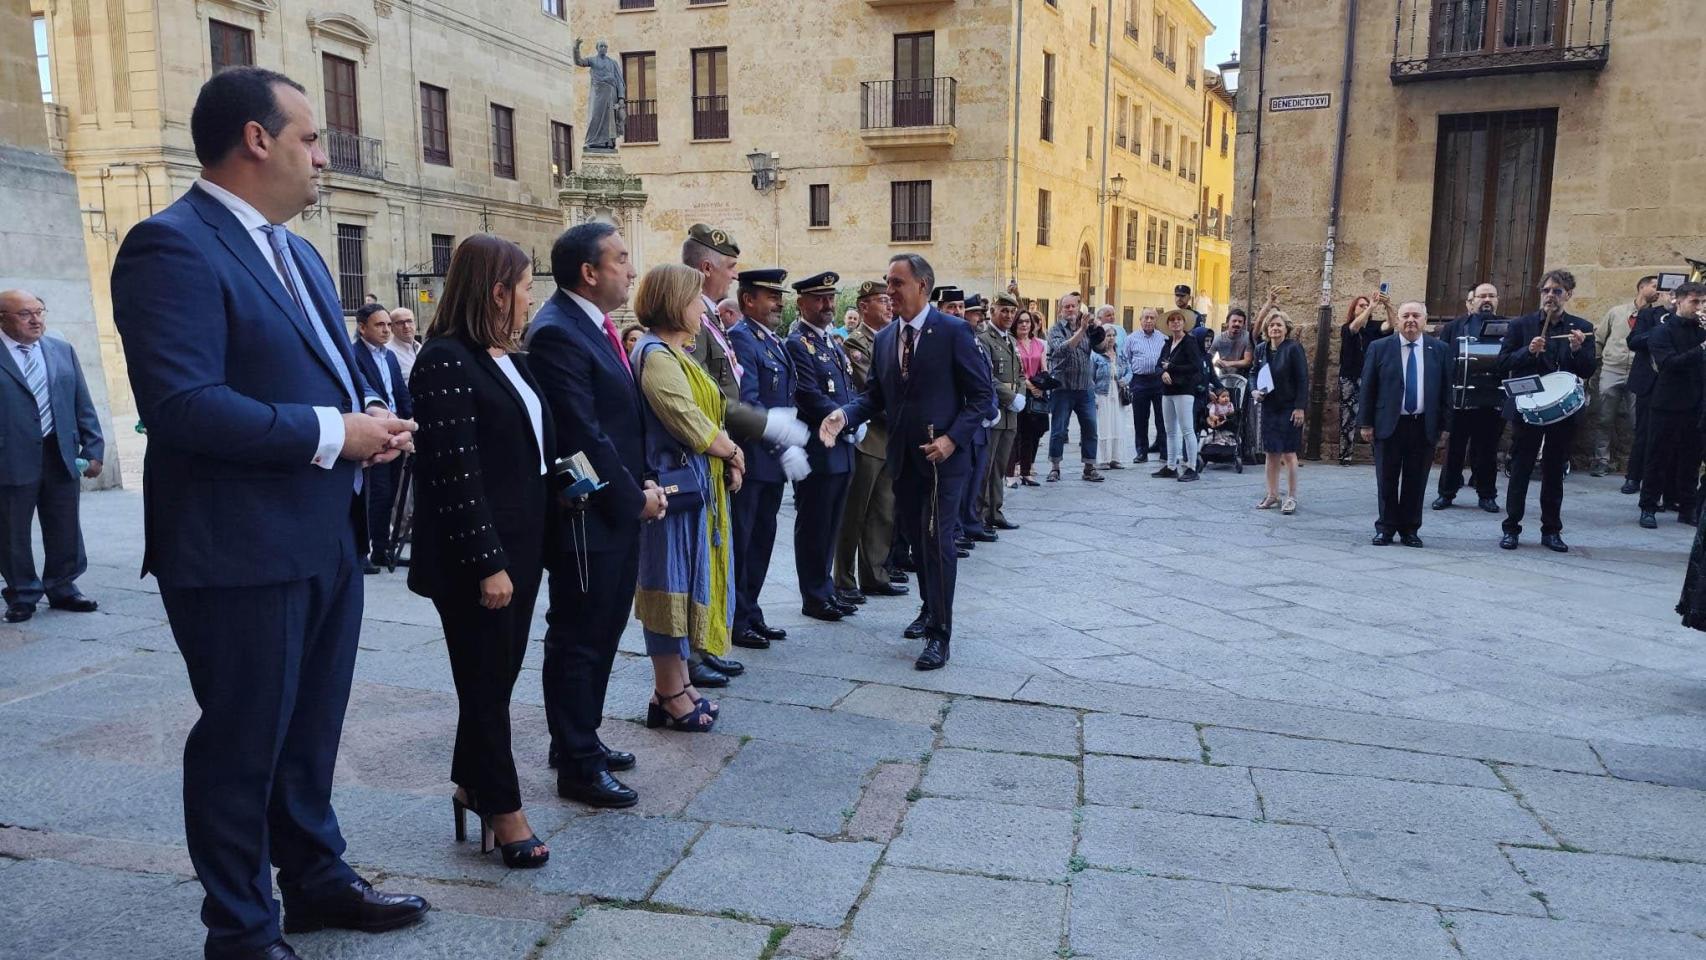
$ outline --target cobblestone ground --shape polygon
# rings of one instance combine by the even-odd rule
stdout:
[[[1260,478],[1217,470],[1186,486],[1127,469],[1099,487],[1073,480],[1014,493],[1009,515],[1024,526],[963,562],[954,660],[943,672],[913,672],[916,644],[899,639],[914,602],[874,599],[850,623],[809,626],[798,616],[787,543],[779,544],[769,617],[793,635],[767,652],[740,651],[751,671],[728,690],[715,734],[658,734],[640,726],[650,672],[631,637],[609,693],[605,739],[639,754],[637,810],[596,814],[554,798],[537,669],[524,673],[513,709],[525,798],[554,855],[546,870],[514,873],[452,840],[447,781],[455,698],[433,611],[392,576],[368,577],[367,615],[336,795],[352,862],[386,887],[424,891],[438,907],[425,925],[384,936],[313,934],[295,940],[304,957],[461,960],[853,958],[1199,958],[1597,960],[1706,957],[1706,717],[1706,651],[1672,614],[1691,532],[1670,520],[1644,532],[1612,479],[1571,478],[1565,509],[1570,555],[1496,549],[1497,520],[1469,506],[1426,516],[1426,550],[1368,546],[1374,492],[1369,468],[1305,465],[1300,513],[1254,512]],[[151,581],[139,581],[140,498],[122,491],[85,499],[95,616],[45,612],[0,637],[0,958],[199,958],[198,888],[182,848],[179,755],[195,710]]]

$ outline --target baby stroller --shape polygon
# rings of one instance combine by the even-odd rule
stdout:
[[[1223,373],[1219,376],[1221,384],[1231,402],[1233,410],[1218,427],[1209,427],[1205,418],[1199,431],[1199,457],[1203,464],[1231,464],[1236,473],[1243,473],[1247,420],[1246,414],[1249,402],[1248,379],[1240,375]],[[1213,403],[1212,394],[1209,403]]]

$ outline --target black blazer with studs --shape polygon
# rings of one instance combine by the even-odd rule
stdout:
[[[413,483],[415,494],[413,549],[408,586],[422,596],[477,598],[479,581],[497,572],[508,571],[513,582],[538,575],[544,556],[547,521],[554,512],[540,468],[540,450],[524,401],[495,359],[484,349],[455,335],[430,338],[420,350],[410,380],[417,425]],[[555,439],[550,407],[540,400],[545,451],[553,451]],[[521,353],[511,355],[523,380],[539,392]]]

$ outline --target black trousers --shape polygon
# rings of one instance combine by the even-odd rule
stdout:
[[[494,611],[480,605],[478,585],[465,585],[463,594],[433,598],[443,626],[458,702],[458,720],[450,778],[473,796],[482,812],[491,815],[518,811],[522,804],[511,744],[510,701],[526,652],[530,624],[542,577],[540,568],[518,569],[513,566],[508,571],[514,590],[510,605]]]
[[[1674,503],[1681,513],[1693,512],[1697,505],[1697,485],[1702,456],[1702,439],[1698,428],[1699,414],[1695,411],[1675,411],[1650,409],[1648,414],[1649,430],[1639,507],[1642,512],[1655,512],[1667,502]]]
[[[36,484],[0,486],[0,578],[4,579],[3,597],[6,603],[37,604],[44,594],[51,600],[69,597],[76,593],[75,579],[86,571],[87,563],[79,522],[80,489],[78,479],[66,470],[56,434],[50,434],[41,444],[41,478]],[[46,561],[38,578],[31,538],[32,522],[39,512]]]
[[[1042,438],[1048,433],[1050,426],[1048,407],[1043,401],[1033,396],[1028,401],[1027,409],[1019,417],[1019,434],[1015,444],[1012,458],[1020,476],[1030,476],[1034,471],[1034,464]]]
[[[1166,449],[1166,437],[1165,422],[1162,409],[1162,391],[1158,376],[1151,378],[1138,378],[1139,382],[1133,389],[1132,411],[1134,427],[1135,448],[1141,456],[1152,452],[1160,452],[1164,457]],[[1156,437],[1153,446],[1148,440],[1151,421],[1155,425]],[[1153,387],[1148,381],[1153,378]]]
[[[837,473],[819,473],[815,471],[795,484],[795,501],[794,552],[802,602],[809,604],[828,604],[833,594],[833,564],[841,522],[852,476],[851,472]]]
[[[607,767],[598,736],[610,674],[621,635],[632,614],[637,578],[639,546],[637,530],[631,538],[600,544],[606,548],[585,555],[585,587],[577,560],[567,551],[555,559],[548,580],[549,603],[542,670],[543,693],[552,745],[559,757],[559,776],[591,776]]]
[[[369,556],[374,564],[382,563],[389,556],[392,512],[402,464],[400,459],[365,469],[363,491],[366,501],[369,548]]]
[[[1447,445],[1445,464],[1439,476],[1438,495],[1453,498],[1464,485],[1463,470],[1467,459],[1470,470],[1470,484],[1479,498],[1489,499],[1497,496],[1497,454],[1504,427],[1504,420],[1499,408],[1458,410],[1455,414]]]
[[[1542,427],[1519,423],[1513,425],[1513,438],[1510,454],[1510,473],[1506,495],[1506,517],[1502,525],[1505,533],[1521,533],[1528,489],[1543,444],[1544,456],[1540,463],[1541,473],[1541,533],[1556,534],[1562,531],[1561,510],[1565,472],[1571,456],[1578,417],[1573,416],[1560,422]]]
[[[1635,406],[1635,426],[1625,480],[1639,487],[1643,485],[1651,423],[1650,389],[1647,395],[1637,395]]]
[[[954,541],[955,519],[959,514],[965,485],[965,471],[972,469],[968,450],[951,457],[946,468],[930,465],[921,453],[909,452],[895,480],[897,530],[904,529],[906,538],[913,546],[921,598],[926,618],[926,637],[951,639],[958,556]]]
[[[777,528],[777,516],[786,486],[785,482],[763,482],[746,479],[732,501],[732,533],[736,600],[731,636],[739,638],[751,627],[766,624],[759,598],[772,558]]]
[[[1434,447],[1427,436],[1424,416],[1400,416],[1392,434],[1388,438],[1374,441],[1373,451],[1378,487],[1378,516],[1375,528],[1381,533],[1414,534],[1421,526],[1423,500]]]
[[[195,588],[161,587],[161,598],[201,713],[186,739],[183,768],[186,845],[205,893],[201,916],[208,929],[208,947],[215,949],[260,948],[280,938],[278,907],[272,896],[272,866],[286,895],[313,895],[356,879],[342,858],[345,846],[331,803],[334,766],[351,684],[363,606],[363,582],[351,536],[337,565],[297,581],[253,587]]]

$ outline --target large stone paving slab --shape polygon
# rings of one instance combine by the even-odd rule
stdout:
[[[154,913],[173,913],[195,907],[173,891],[182,883],[177,877],[116,871],[46,860],[32,861],[0,861],[0,958],[7,960],[34,960],[52,955],[57,950],[72,948],[82,957],[97,958],[99,945],[108,939],[103,932],[115,929],[132,930],[139,917]],[[202,935],[194,930],[180,945],[199,952]],[[193,913],[180,914],[184,928],[193,924]]]
[[[435,911],[421,924],[379,936],[351,931],[329,931],[293,936],[289,940],[303,956],[321,960],[493,960],[524,960],[548,935],[549,925],[535,921],[482,917]]]
[[[1065,877],[1073,844],[1073,819],[1069,811],[977,801],[925,797],[913,805],[900,835],[890,846],[886,862],[893,864],[975,872],[996,876],[1048,881]]]
[[[1350,889],[1336,861],[1326,833],[1314,827],[1284,825],[1228,818],[1092,806],[1085,808],[1078,853],[1089,866],[1133,870],[1148,874],[1270,887],[1349,893]]]
[[[795,705],[750,701],[729,704],[718,721],[717,732],[726,735],[745,735],[759,739],[804,746],[814,749],[827,748],[873,760],[913,760],[931,748],[935,735],[928,726],[842,712],[819,710]]]
[[[1706,866],[1688,863],[1674,863],[1617,856],[1517,848],[1509,848],[1510,857],[1532,884],[1544,892],[1553,915],[1561,918],[1706,933]]]
[[[1462,912],[1447,913],[1453,932],[1466,960],[1696,960],[1706,954],[1706,940],[1693,935],[1596,924]]]
[[[952,705],[943,727],[944,739],[949,746],[1076,757],[1079,752],[1078,715],[1072,711],[1055,708],[961,699]]]
[[[1596,741],[1594,746],[1611,775],[1623,779],[1651,782],[1706,791],[1706,752],[1682,748],[1650,746],[1609,741]]]
[[[1312,894],[1271,892],[1182,880],[1167,880],[1089,870],[1074,876],[1070,931],[1071,946],[1076,954],[1102,960],[1240,960],[1458,960],[1432,908]]]
[[[1076,764],[1066,760],[1035,756],[954,749],[942,749],[934,752],[922,783],[922,792],[932,795],[1071,809],[1078,804],[1078,770]]]
[[[1044,960],[1058,955],[1067,886],[938,873],[887,866],[881,868],[853,923],[852,932],[841,954],[843,960],[898,960],[904,958],[939,960]]]
[[[675,868],[651,899],[709,914],[729,910],[759,919],[824,927],[840,927],[869,878],[871,870],[882,850],[880,843],[830,842],[805,835],[747,828],[714,826],[696,842],[691,855]]]
[[[1540,844],[1553,842],[1535,820],[1509,793],[1477,788],[1285,771],[1257,770],[1252,773],[1269,820],[1377,830],[1394,829]]]
[[[1507,768],[1505,773],[1526,802],[1567,844],[1598,852],[1706,860],[1706,791],[1525,768]]]
[[[661,876],[681,859],[685,849],[701,831],[699,823],[613,812],[607,812],[571,818],[560,830],[542,835],[550,848],[550,862],[541,869],[511,871],[502,885],[541,892],[589,895],[612,899],[643,900]]]
[[[1184,723],[1105,713],[1094,713],[1085,716],[1083,723],[1084,750],[1088,753],[1109,754],[1143,758],[1157,758],[1190,761],[1200,759],[1202,748],[1194,726]]]
[[[1475,786],[1499,789],[1502,783],[1487,765],[1473,760],[1328,741],[1303,739],[1241,730],[1210,727],[1202,731],[1212,763],[1254,767]]]
[[[748,743],[687,808],[687,816],[700,820],[767,826],[828,836],[842,832],[845,811],[851,811],[859,799],[862,781],[873,764],[866,759],[830,749],[816,749],[789,744],[755,741]]]
[[[1193,763],[1142,760],[1092,755],[1085,758],[1083,766],[1085,800],[1090,803],[1128,807],[1137,806],[1162,810],[1250,818],[1260,817],[1255,788],[1250,781],[1250,771],[1240,768],[1216,767]]]
[[[1494,841],[1443,835],[1342,829],[1331,832],[1341,865],[1356,891],[1384,898],[1500,912],[1545,916],[1545,909]]]
[[[589,909],[553,939],[538,957],[542,960],[658,960],[660,954],[673,952],[682,956],[722,960],[758,960],[770,937],[770,927],[728,919],[599,907]]]

